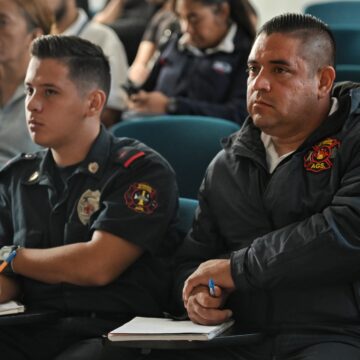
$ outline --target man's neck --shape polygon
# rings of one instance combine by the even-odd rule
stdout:
[[[100,126],[96,127],[93,127],[89,129],[86,129],[81,132],[81,138],[56,148],[50,148],[55,162],[58,166],[63,167],[70,166],[81,162],[85,159],[91,148],[93,144],[100,132]]]
[[[307,137],[308,136],[302,136],[290,138],[285,138],[273,137],[272,135],[271,139],[273,143],[275,149],[279,157],[285,154],[287,154],[294,151],[299,148],[300,145],[304,142]]]
[[[330,111],[331,106],[331,102],[330,98],[323,102],[325,106],[319,107],[317,114],[314,114],[312,121],[307,123],[306,127],[298,130],[292,134],[281,135],[277,136],[274,134],[270,135],[275,148],[279,156],[281,156],[290,152],[297,150],[301,145],[321,124],[328,116]]]
[[[58,21],[55,25],[54,33],[56,34],[60,34],[64,32],[67,29],[77,20],[78,16],[78,11],[77,7],[69,6],[65,14],[62,19]]]

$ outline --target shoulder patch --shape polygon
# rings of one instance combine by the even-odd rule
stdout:
[[[149,215],[155,212],[158,207],[157,196],[157,191],[150,185],[146,183],[132,183],[124,195],[124,199],[126,204],[128,208],[138,213]]]
[[[115,161],[121,164],[124,168],[128,168],[139,159],[145,156],[145,152],[139,150],[132,147],[123,147],[123,148],[119,150],[116,156]]]
[[[332,168],[333,164],[333,160],[335,157],[337,151],[341,144],[339,140],[332,138],[326,138],[326,139],[313,146],[304,157],[304,168],[308,171],[314,173],[318,173]]]

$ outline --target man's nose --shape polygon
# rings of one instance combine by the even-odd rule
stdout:
[[[28,111],[35,112],[40,112],[42,109],[42,103],[39,97],[36,93],[31,94],[33,95],[27,95],[26,102],[26,108]]]
[[[252,86],[254,90],[259,90],[270,91],[271,87],[271,85],[269,77],[267,73],[262,68],[253,80],[252,82]]]

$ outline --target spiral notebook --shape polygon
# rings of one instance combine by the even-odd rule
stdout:
[[[108,339],[112,341],[131,341],[176,340],[182,340],[194,341],[192,340],[205,341],[211,339],[222,333],[233,325],[234,321],[230,320],[221,324],[213,326],[207,326],[196,324],[189,320],[183,321],[179,321],[170,319],[162,318],[135,317],[134,319],[110,332],[108,335]]]

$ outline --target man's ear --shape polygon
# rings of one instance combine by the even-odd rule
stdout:
[[[106,101],[106,96],[105,92],[99,89],[98,89],[91,91],[88,95],[88,101],[87,116],[91,117],[95,116],[99,116],[100,118],[100,115],[105,105]]]
[[[325,66],[319,70],[319,90],[318,95],[319,99],[324,97],[328,97],[330,92],[331,92],[336,75],[336,73],[334,67],[330,66]]]

